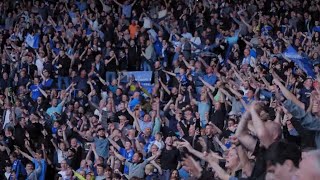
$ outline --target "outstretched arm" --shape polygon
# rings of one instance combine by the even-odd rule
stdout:
[[[262,145],[267,148],[272,144],[272,136],[266,127],[265,124],[260,117],[257,112],[256,109],[257,104],[253,102],[249,109],[252,117],[253,126],[254,126],[256,133]]]
[[[113,0],[118,6],[123,7],[123,4],[119,3],[117,0]]]
[[[298,98],[294,95],[281,83],[279,79],[275,78],[274,78],[273,82],[279,87],[283,95],[289,100],[290,100],[300,107],[300,108],[305,109],[305,104],[298,100]]]
[[[17,149],[21,154],[23,156],[29,160],[32,161],[33,159],[33,157],[32,157],[28,154],[24,152],[19,149]]]

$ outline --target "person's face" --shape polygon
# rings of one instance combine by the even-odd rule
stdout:
[[[244,55],[247,56],[248,56],[250,52],[248,51],[250,50],[246,49],[244,51]]]
[[[3,73],[3,78],[4,80],[8,79],[8,74],[7,73]]]
[[[145,114],[144,119],[145,122],[150,122],[151,120],[151,118],[149,114]]]
[[[208,67],[206,70],[206,72],[207,74],[211,74],[213,71],[212,67]]]
[[[112,171],[110,170],[106,170],[104,173],[104,175],[107,179],[112,177]]]
[[[191,126],[188,131],[189,135],[189,136],[193,136],[194,135],[196,130],[195,131],[195,126]]]
[[[192,117],[192,112],[190,111],[186,111],[184,114],[185,118],[188,120],[190,120]]]
[[[319,163],[317,162],[317,158],[315,158],[313,154],[309,152],[303,153],[302,158],[302,159],[299,164],[299,168],[296,173],[297,179],[300,180],[305,180],[318,179],[320,178],[319,167]]]
[[[27,164],[26,167],[26,171],[29,172],[33,171],[33,166],[31,164]]]
[[[138,153],[135,153],[132,159],[133,162],[136,163],[140,162],[141,159]]]
[[[311,79],[307,79],[304,83],[307,88],[308,86],[308,88],[312,86],[312,80]]]
[[[165,144],[170,146],[174,143],[173,142],[172,136],[171,138],[170,136],[166,138],[165,143]]]
[[[205,134],[208,136],[212,135],[213,134],[213,130],[212,126],[208,126],[210,125],[206,126],[205,130]]]
[[[234,122],[230,120],[229,122],[228,120],[228,127],[233,127],[234,126]]]
[[[99,138],[100,137],[104,137],[105,135],[105,134],[104,130],[99,130],[98,133]]]
[[[9,160],[10,158],[11,163],[12,163],[17,159],[11,155],[10,154]]]
[[[231,169],[236,168],[239,164],[240,160],[239,162],[239,157],[237,153],[236,149],[231,149],[231,151],[230,149],[226,158],[226,162],[225,167]]]
[[[254,94],[252,90],[249,90],[247,93],[247,97],[250,98],[252,98]]]
[[[160,67],[160,62],[159,61],[155,62],[155,65],[154,66],[156,69]]]
[[[75,139],[71,139],[71,146],[73,147],[77,147],[77,140]]]
[[[104,174],[104,170],[103,167],[97,166],[97,174],[99,175],[103,175]]]
[[[60,49],[59,54],[61,57],[65,55],[65,53],[62,49],[61,51]]]
[[[53,99],[52,102],[52,106],[55,107],[56,107],[58,102],[57,103],[57,99]]]
[[[152,153],[156,153],[158,151],[158,147],[156,145],[152,145],[151,150]]]
[[[125,148],[126,150],[130,150],[131,148],[131,142],[127,141],[126,143],[125,141]]]
[[[179,171],[176,170],[172,171],[171,176],[173,178],[177,178],[178,176],[178,172]]]

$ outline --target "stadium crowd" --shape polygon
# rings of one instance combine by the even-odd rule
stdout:
[[[0,5],[0,54],[1,60],[0,73],[0,179],[9,180],[118,180],[122,179],[139,180],[186,180],[190,179],[211,180],[215,179],[226,180],[260,180],[320,180],[320,47],[320,0],[124,0],[23,0],[11,1],[1,0]],[[134,77],[125,75],[134,70],[142,74],[152,70],[151,89]]]

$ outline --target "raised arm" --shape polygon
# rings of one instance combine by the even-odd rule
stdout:
[[[227,96],[229,98],[227,99],[232,99],[232,97],[229,92],[222,88],[219,88],[220,92]]]
[[[216,88],[210,84],[205,81],[204,80],[203,78],[199,76],[198,79],[206,86],[213,92],[217,89]]]
[[[176,77],[176,74],[165,70],[162,71],[169,75]]]
[[[286,98],[286,99],[290,100],[301,108],[304,109],[305,109],[305,104],[298,100],[298,98],[294,95],[281,83],[279,79],[275,78],[274,77],[273,81],[280,89],[282,93]]]
[[[121,147],[114,141],[113,141],[112,137],[109,137],[108,139],[110,143],[111,143],[113,147],[117,149],[119,152]]]
[[[250,114],[247,110],[242,116],[240,121],[237,127],[237,129],[235,135],[236,137],[243,146],[251,152],[255,152],[254,151],[257,141],[248,133],[248,129],[247,127],[250,116]]]
[[[198,60],[206,67],[204,68],[208,68],[209,66],[204,60],[203,58],[199,57],[198,56]]]
[[[119,3],[117,0],[113,0],[113,2],[117,4],[118,6],[123,7],[123,4]]]
[[[110,148],[112,149],[113,149],[113,150],[115,157],[119,159],[119,160],[123,162],[127,159],[121,155],[115,150],[114,149],[115,148]]]
[[[171,92],[168,88],[162,81],[159,77],[159,82],[161,86],[166,92],[166,93],[170,95],[171,93]]]
[[[137,1],[138,0],[134,0],[133,4],[132,2],[131,5],[132,6],[134,6]]]
[[[21,153],[20,154],[26,158],[30,161],[34,160],[33,159],[33,157],[32,157],[28,154],[24,152],[17,148],[17,151]]]
[[[256,109],[257,107],[257,103],[252,103],[252,104],[249,109],[251,114],[253,125],[255,129],[257,135],[262,145],[267,148],[272,144],[272,136],[266,127],[264,122],[262,120],[258,114]]]
[[[195,68],[195,67],[190,65],[186,60],[187,59],[183,58],[183,61],[187,68],[191,69],[192,70],[196,69]]]

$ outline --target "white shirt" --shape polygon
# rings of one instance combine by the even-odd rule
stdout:
[[[197,48],[192,44],[195,43],[193,44],[200,45],[201,44],[201,40],[200,37],[193,37],[189,40],[192,42],[191,44],[192,48]],[[200,49],[195,49],[197,50],[193,50],[192,52],[200,52]]]
[[[44,68],[43,61],[42,60],[38,58],[39,59],[37,59],[35,64],[36,64],[37,68],[38,72],[37,70],[39,76],[41,76],[41,74]]]
[[[145,18],[144,16],[143,21],[144,19],[143,26],[145,29],[150,29],[151,27],[151,22],[150,18],[146,17]]]

